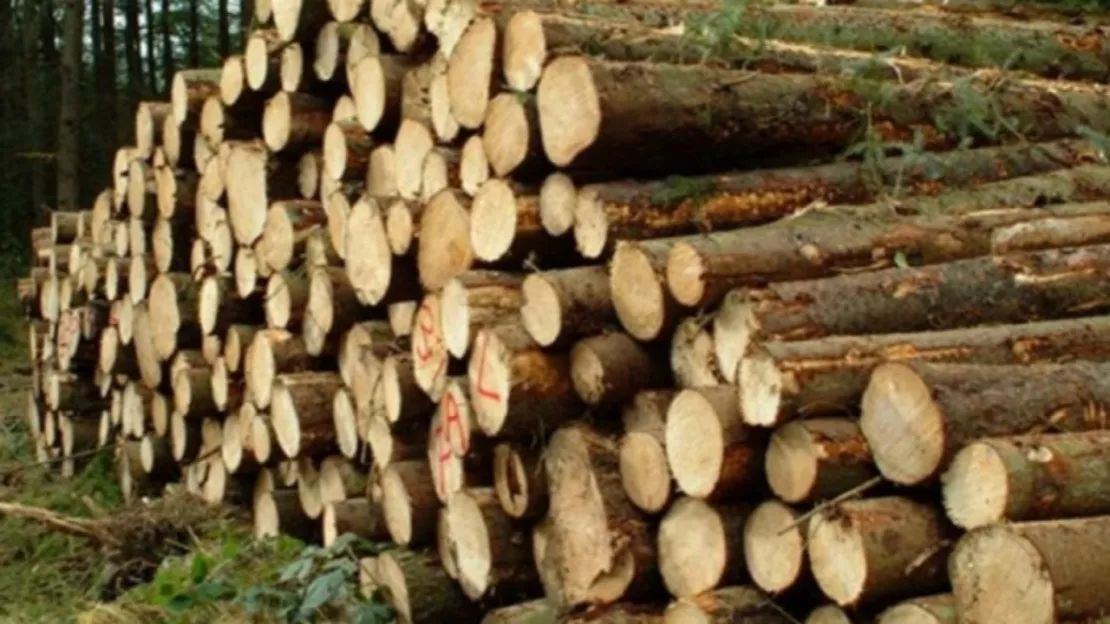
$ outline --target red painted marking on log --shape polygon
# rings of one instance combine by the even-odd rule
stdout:
[[[448,441],[446,448],[443,448],[443,436],[444,428],[442,424],[437,424],[434,429],[433,439],[435,440],[437,455],[437,478],[435,482],[436,491],[440,498],[444,498],[446,494],[445,488],[446,474],[445,466],[451,459],[453,454]]]
[[[453,393],[448,392],[445,398],[446,426],[446,438],[449,448],[454,448],[451,444],[451,426],[454,425],[457,429],[459,433],[459,444],[460,454],[464,454],[468,452],[469,448],[469,440],[467,432],[463,426],[458,403],[455,398]]]
[[[502,398],[500,394],[493,390],[484,387],[484,374],[486,367],[488,344],[489,340],[487,336],[482,342],[482,347],[479,362],[479,367],[477,385],[477,391],[480,396],[495,401],[500,402]]]
[[[431,319],[429,317],[431,313],[426,304],[423,304],[418,312],[417,326],[419,330],[422,340],[417,342],[417,356],[421,364],[426,364],[433,356],[430,337],[434,338],[435,334]]]

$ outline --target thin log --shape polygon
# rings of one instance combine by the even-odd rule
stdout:
[[[747,570],[754,584],[771,595],[778,595],[790,589],[809,586],[813,580],[806,556],[806,537],[808,530],[808,520],[801,517],[796,511],[775,499],[770,499],[755,507],[747,518],[743,531],[743,551]]]
[[[470,348],[475,335],[480,329],[512,319],[521,306],[522,297],[520,286],[523,278],[516,274],[482,270],[476,270],[464,273],[451,279],[445,284],[440,294],[440,313],[441,333],[448,353],[457,358],[463,358]]]
[[[671,385],[671,371],[667,361],[657,352],[649,351],[624,333],[615,332],[598,335],[578,341],[571,351],[571,377],[576,393],[589,406],[613,406],[625,403],[641,390]]]
[[[542,453],[515,443],[500,443],[494,449],[494,486],[498,501],[503,511],[509,516],[516,519],[535,518],[546,513],[548,501],[547,483],[542,464]]]
[[[262,134],[266,145],[272,152],[287,152],[299,154],[310,148],[317,147],[321,144],[331,119],[332,107],[328,101],[303,93],[292,93],[283,91],[278,93],[268,101],[262,119]]]
[[[643,511],[652,514],[662,511],[670,501],[673,487],[673,481],[665,450],[666,417],[669,407],[678,391],[672,390],[641,391],[622,409],[622,419],[625,435],[621,438],[619,452],[621,482],[630,502]]]
[[[170,92],[173,116],[179,128],[197,129],[204,102],[208,97],[219,93],[220,69],[189,69],[176,72],[173,79]]]

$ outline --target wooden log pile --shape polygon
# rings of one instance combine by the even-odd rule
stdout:
[[[153,495],[172,480],[206,500],[250,505],[259,538],[285,533],[327,544],[348,532],[398,547],[360,563],[364,592],[383,591],[402,622],[884,622],[1082,622],[1110,611],[1105,585],[1110,562],[1110,173],[1098,136],[1110,132],[1110,100],[1103,86],[1004,72],[993,75],[923,57],[879,60],[849,49],[742,40],[690,56],[683,34],[653,24],[660,14],[708,27],[717,8],[701,2],[656,6],[592,3],[571,13],[544,2],[273,0],[256,3],[255,33],[221,68],[179,70],[168,102],[144,102],[137,109],[135,141],[113,154],[112,181],[87,212],[54,213],[49,226],[32,231],[33,267],[18,289],[27,316],[34,380],[26,412],[37,453],[70,475],[97,449],[112,448],[126,496]],[[790,34],[868,19],[911,40],[914,20],[956,32],[955,20],[904,9],[762,7],[762,14],[798,19]],[[1095,40],[1056,70],[1025,61],[1026,72],[1100,77]],[[998,18],[991,26],[1011,39],[1046,46],[1043,30]]]

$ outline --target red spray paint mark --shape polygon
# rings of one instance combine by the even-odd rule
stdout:
[[[499,402],[503,399],[500,394],[494,390],[486,388],[484,383],[489,339],[486,337],[482,342],[482,346],[479,358],[479,365],[477,385],[477,392],[479,396],[494,401]]]

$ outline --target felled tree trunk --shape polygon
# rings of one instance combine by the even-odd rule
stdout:
[[[766,456],[766,474],[771,489],[782,501],[793,504],[831,499],[873,478],[876,472],[866,440],[857,423],[851,420],[827,418],[792,421],[780,426],[771,437]]]
[[[296,457],[303,453],[309,455],[328,450],[335,444],[335,434],[332,420],[331,407],[333,396],[341,385],[341,381],[335,372],[306,372],[281,375],[275,380],[271,409],[271,415],[277,440],[286,457]]]
[[[447,351],[453,356],[459,358],[465,357],[478,331],[483,328],[512,321],[520,307],[522,301],[521,286],[522,278],[515,274],[484,270],[466,272],[448,281],[440,294],[440,315],[441,331]]]
[[[679,598],[693,597],[721,585],[729,585],[745,580],[746,574],[742,535],[743,527],[752,508],[745,505],[725,505],[715,508],[700,500],[692,498],[682,498],[673,504],[661,521],[658,535],[659,565],[665,586],[672,595]],[[700,556],[696,559],[688,557],[691,552],[699,552]]]
[[[747,571],[755,585],[773,595],[780,595],[788,590],[803,594],[815,587],[806,554],[806,537],[808,529],[808,520],[801,517],[796,511],[777,500],[771,499],[764,502],[753,509],[745,524],[743,532],[743,553],[746,561]]]
[[[447,528],[458,565],[459,581],[464,593],[473,600],[484,598],[510,602],[535,596],[538,592],[539,584],[530,546],[523,527],[514,525],[512,519],[503,513],[492,488],[473,488],[457,492],[447,500]]]
[[[436,513],[440,506],[428,461],[414,459],[410,461],[393,462],[384,469],[381,477],[382,505],[389,534],[395,544],[406,547],[426,546],[434,542],[436,534]]]
[[[1042,429],[1051,422],[1066,432],[1104,427],[1103,407],[1110,398],[1110,386],[1104,381],[1107,368],[1101,364],[1080,362],[1057,365],[991,366],[929,364],[922,362],[892,362],[876,367],[862,399],[860,426],[869,443],[876,463],[885,478],[902,485],[917,485],[934,478],[962,446],[980,437],[1018,435]]]
[[[493,467],[494,473],[494,487],[502,510],[511,517],[516,519],[537,517],[546,512],[548,503],[548,489],[546,475],[542,466],[542,455],[536,450],[513,443],[500,443],[494,449]]]
[[[366,579],[359,579],[364,596],[369,597],[380,588],[384,597],[396,613],[399,621],[405,624],[436,624],[442,622],[458,622],[462,624],[476,624],[481,619],[481,610],[463,594],[456,582],[446,575],[439,561],[431,555],[401,549],[383,553],[370,568]]]
[[[665,450],[666,419],[669,406],[677,394],[675,390],[640,391],[622,410],[622,420],[625,433],[620,442],[619,456],[621,481],[630,502],[643,511],[652,514],[662,511],[670,501],[673,487],[673,480]]]
[[[523,303],[521,309],[522,322],[529,334],[540,346],[547,347],[567,344],[577,337],[590,335],[599,331],[614,320],[612,303],[610,295],[608,273],[604,267],[581,267],[536,273],[527,276],[522,284]]]
[[[1068,433],[1000,438],[984,438],[970,444],[955,455],[943,478],[945,506],[952,521],[960,527],[968,529],[1009,521],[1080,517],[1106,514],[1110,501],[1102,486],[1110,472],[1110,437],[1103,430],[1084,433]]]

